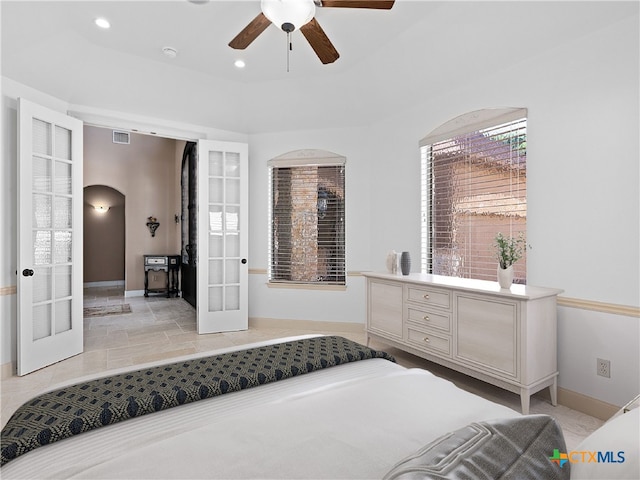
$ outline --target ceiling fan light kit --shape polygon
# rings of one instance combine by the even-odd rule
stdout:
[[[298,29],[309,22],[315,16],[315,5],[313,0],[261,0],[261,8],[263,13],[272,23],[286,32],[290,33]]]
[[[386,10],[391,9],[395,0],[261,0],[261,11],[228,45],[235,49],[245,49],[272,23],[289,35],[299,29],[323,64],[333,63],[339,58],[339,54],[316,19],[315,14],[316,7],[381,9]]]

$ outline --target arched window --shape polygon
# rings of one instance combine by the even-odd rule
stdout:
[[[345,259],[345,157],[321,150],[299,150],[274,158],[267,163],[270,169],[270,236],[269,283],[322,284],[345,285],[346,274]]]
[[[495,281],[497,262],[493,246],[497,233],[513,237],[526,234],[526,162],[527,110],[523,108],[485,109],[465,114],[442,125],[420,141],[422,171],[422,220],[421,268],[424,273]],[[526,254],[514,266],[514,283],[526,283]]]

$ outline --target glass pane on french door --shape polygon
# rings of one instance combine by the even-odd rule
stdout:
[[[246,232],[241,232],[239,226],[241,206],[240,187],[240,155],[236,152],[210,151],[208,161],[209,176],[208,180],[209,188],[208,208],[209,214],[209,253],[208,257],[209,273],[208,295],[210,312],[239,310],[240,270],[241,235],[246,235]]]
[[[33,341],[54,336],[71,329],[72,239],[72,178],[73,164],[71,144],[71,130],[34,118],[32,122],[32,213],[33,263],[32,330]]]

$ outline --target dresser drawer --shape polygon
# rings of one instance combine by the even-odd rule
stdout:
[[[407,328],[407,340],[409,344],[424,351],[432,351],[440,355],[451,356],[451,342],[449,337],[445,335],[441,335],[430,332],[426,332],[409,326]]]
[[[448,291],[428,288],[410,285],[407,285],[406,296],[407,301],[419,303],[423,305],[435,306],[449,310],[451,309],[452,302],[451,301],[451,293]]]
[[[440,312],[436,310],[432,310],[422,307],[410,305],[406,307],[405,319],[410,322],[426,327],[440,329],[446,332],[451,332],[451,314],[444,312]]]
[[[144,258],[145,265],[167,265],[167,257],[165,256],[157,256],[159,257],[149,256],[145,255]]]

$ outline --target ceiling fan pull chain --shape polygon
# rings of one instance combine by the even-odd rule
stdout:
[[[292,51],[292,45],[290,37],[290,33],[291,32],[287,31],[287,42],[288,46],[287,53],[287,72],[289,72],[290,56],[290,51]]]

